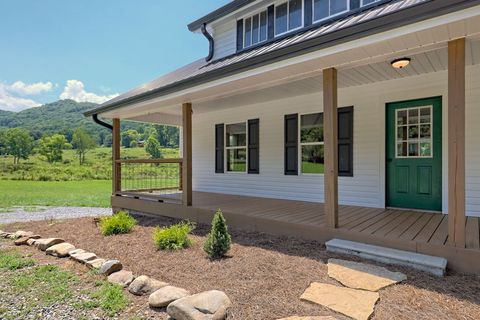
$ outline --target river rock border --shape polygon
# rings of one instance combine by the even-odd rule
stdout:
[[[172,286],[167,283],[149,277],[145,275],[136,276],[130,271],[124,270],[120,261],[100,258],[94,253],[80,249],[60,238],[44,238],[31,232],[20,230],[14,233],[0,231],[0,238],[13,239],[16,246],[28,245],[57,258],[69,258],[90,268],[96,270],[98,274],[103,275],[109,282],[121,285],[131,294],[139,296],[148,296],[148,302],[151,309],[165,308],[170,317],[177,320],[220,319],[225,319],[232,304],[227,295],[223,291],[213,290],[192,294],[185,289]]]

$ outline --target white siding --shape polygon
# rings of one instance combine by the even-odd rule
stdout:
[[[217,25],[213,27],[213,37],[215,41],[214,52],[214,60],[236,53],[236,20],[233,18],[225,22]]]
[[[262,103],[198,114],[194,113],[193,126],[193,190],[202,191],[323,202],[323,177],[310,175],[284,176],[284,169],[284,115],[292,113],[305,113],[322,111],[322,94],[318,93]],[[339,203],[372,207],[385,207],[385,104],[389,102],[437,96],[443,96],[443,207],[445,212],[447,207],[447,75],[445,71],[420,76],[343,89],[339,90],[339,106],[354,106],[354,177],[339,177]],[[252,175],[236,173],[214,174],[214,124],[244,121],[254,118],[260,118],[260,175]],[[480,216],[480,66],[468,68],[467,79],[467,210],[469,215]]]

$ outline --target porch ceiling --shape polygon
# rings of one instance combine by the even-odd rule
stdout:
[[[468,17],[464,11],[443,17],[441,21],[429,20],[374,36],[361,39],[262,67],[173,94],[104,113],[100,115],[107,118],[116,118],[176,125],[180,124],[181,104],[185,102],[192,102],[196,113],[212,111],[219,108],[232,107],[252,103],[259,103],[270,100],[319,92],[322,87],[322,69],[335,66],[338,70],[338,87],[344,88],[447,70],[447,41],[462,37],[467,37],[467,54],[466,61],[468,65],[480,64],[480,7],[476,7],[468,12]],[[390,64],[392,59],[405,56],[412,57],[411,66],[402,70],[393,69]]]

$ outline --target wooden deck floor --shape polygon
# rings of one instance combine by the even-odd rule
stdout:
[[[438,213],[403,210],[369,208],[350,206],[339,206],[339,229],[348,231],[390,239],[445,245],[448,239],[448,216]],[[199,192],[195,192],[193,198],[193,206],[204,209],[211,210],[221,209],[225,212],[240,214],[247,216],[267,218],[293,224],[303,224],[314,226],[325,227],[324,204],[298,201],[260,198]],[[467,248],[480,250],[479,217],[467,217]]]
[[[450,267],[458,271],[480,273],[480,222],[478,217],[468,217],[466,223],[466,248],[462,249],[450,246],[447,242],[448,238],[448,216],[438,213],[404,210],[371,208],[351,206],[339,206],[339,228],[332,229],[325,226],[324,204],[300,201],[229,195],[215,193],[193,192],[193,207],[188,207],[167,201],[170,196],[175,202],[177,197],[173,194],[166,198],[162,196],[162,202],[152,194],[138,194],[133,198],[125,195],[112,197],[112,207],[128,209],[205,223],[209,223],[215,211],[221,209],[231,227],[289,236],[301,237],[324,242],[334,238],[356,241],[427,254],[446,257]]]

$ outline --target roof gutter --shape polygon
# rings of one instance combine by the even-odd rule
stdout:
[[[113,104],[97,108],[84,113],[85,116],[90,116],[96,113],[101,113],[133,104],[149,100],[153,98],[169,94],[183,90],[231,75],[249,70],[297,56],[343,43],[367,36],[396,28],[417,22],[475,6],[480,4],[480,0],[449,0],[448,2],[440,1],[431,1],[424,4],[413,6],[404,10],[385,15],[378,18],[353,25],[325,35],[295,44],[276,50],[220,68],[183,80],[134,96],[119,101]]]
[[[112,131],[113,131],[113,126],[107,123],[102,121],[98,118],[98,114],[93,114],[92,117],[93,121],[98,124]]]
[[[203,35],[206,37],[209,42],[209,53],[207,57],[206,58],[206,62],[210,62],[213,59],[214,53],[215,44],[214,39],[211,34],[207,31],[207,25],[205,22],[202,26],[201,30]]]

